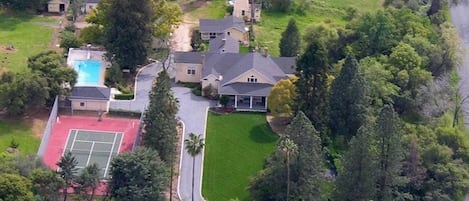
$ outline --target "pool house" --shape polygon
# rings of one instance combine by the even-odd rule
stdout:
[[[72,90],[71,95],[67,98],[70,102],[72,111],[77,110],[100,111],[105,112],[109,112],[110,89],[104,85],[104,78],[106,67],[109,67],[108,63],[105,59],[105,52],[88,48],[84,49],[76,48],[70,48],[68,54],[67,65],[75,70],[78,74],[77,82]]]

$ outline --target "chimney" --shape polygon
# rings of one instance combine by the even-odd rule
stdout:
[[[268,57],[269,56],[268,53],[268,48],[266,47],[264,47],[263,55],[264,57]]]
[[[201,56],[201,61],[202,69],[204,69],[205,62],[206,56],[207,55],[203,54]]]

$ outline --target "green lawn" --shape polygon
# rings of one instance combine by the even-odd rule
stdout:
[[[262,11],[261,16],[261,22],[255,25],[256,37],[259,47],[267,47],[270,54],[277,56],[279,55],[279,51],[278,44],[280,40],[281,34],[287,26],[288,22],[291,18],[295,19],[300,30],[304,34],[305,28],[312,24],[323,23],[328,24],[331,26],[342,26],[346,24],[345,16],[345,8],[349,7],[353,7],[357,9],[359,13],[363,13],[373,11],[380,9],[382,0],[320,0],[313,3],[310,11],[303,15],[296,14],[295,12],[285,13],[270,12],[265,10]]]
[[[53,32],[52,26],[57,26],[58,22],[51,18],[38,16],[24,15],[17,15],[13,16],[9,14],[5,14],[0,12],[0,72],[2,72],[2,68],[6,68],[10,71],[17,72],[25,71],[27,68],[27,58],[31,56],[47,49],[51,41]],[[11,44],[16,48],[12,51],[8,51],[4,48]]]
[[[226,1],[222,0],[213,0],[211,1],[190,1],[189,3],[185,2],[182,2],[186,8],[186,12],[190,18],[198,23],[198,19],[218,19],[223,18],[226,14],[226,8],[227,6]]]
[[[218,115],[210,113],[208,117],[204,165],[203,186],[203,196],[210,201],[226,201],[231,198],[239,198],[240,201],[246,201],[250,200],[247,188],[251,177],[255,176],[262,168],[265,160],[274,150],[278,136],[272,132],[271,128],[267,125],[265,114],[253,113],[235,113],[227,115]]]
[[[40,139],[33,136],[30,126],[21,123],[13,122],[7,122],[0,120],[0,152],[5,151],[9,146],[12,139],[19,143],[19,148],[22,154],[36,154],[40,144]]]

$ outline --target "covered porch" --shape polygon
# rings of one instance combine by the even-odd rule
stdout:
[[[267,105],[268,101],[267,96],[269,95],[272,85],[264,83],[233,83],[220,87],[219,94],[224,95],[230,97],[230,101],[228,102],[228,106],[233,108],[239,111],[246,111],[267,112]]]

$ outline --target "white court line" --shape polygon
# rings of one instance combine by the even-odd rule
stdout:
[[[75,134],[72,144],[70,149],[70,153],[72,151],[75,143],[76,138],[78,134],[78,130]]]
[[[93,143],[108,144],[114,144],[111,142],[106,142],[98,141],[94,141],[80,140],[76,140],[74,141],[82,142]]]
[[[95,143],[96,142],[92,142],[92,144],[89,154],[86,164],[87,167],[89,164],[89,162],[91,158]]]
[[[105,171],[103,177],[107,177],[105,176],[107,175],[110,162],[110,161],[113,151],[114,148],[117,135],[117,134],[118,133],[114,134],[114,140],[113,140],[114,142],[111,148],[111,150],[109,154],[108,160],[107,162]]]

